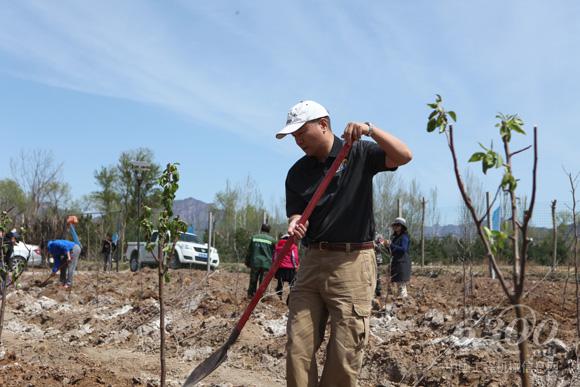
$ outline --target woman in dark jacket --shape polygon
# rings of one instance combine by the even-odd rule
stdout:
[[[391,282],[397,283],[398,289],[398,295],[403,298],[407,297],[407,292],[406,283],[410,280],[411,272],[411,261],[409,255],[410,239],[407,230],[406,221],[404,218],[398,217],[392,222],[393,234],[390,240],[385,240],[385,246],[390,247],[392,259],[391,260]]]

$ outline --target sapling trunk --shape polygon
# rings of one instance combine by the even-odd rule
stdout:
[[[524,387],[530,386],[530,381],[529,374],[527,368],[528,347],[527,344],[527,336],[524,337],[523,332],[525,331],[526,327],[525,317],[523,313],[521,302],[521,298],[517,297],[512,299],[512,304],[514,305],[517,321],[516,326],[518,333],[518,340],[519,360],[520,366],[519,370],[521,383]]]
[[[165,352],[165,320],[164,297],[163,291],[164,285],[164,270],[165,272],[163,245],[160,243],[158,245],[158,291],[159,297],[160,319],[160,364],[161,368],[160,381],[160,386],[163,387],[165,386],[166,373]],[[160,241],[163,239],[160,236]]]

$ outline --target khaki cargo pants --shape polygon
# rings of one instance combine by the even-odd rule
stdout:
[[[296,277],[296,282],[291,292],[289,302],[289,316],[287,328],[287,387],[313,387],[317,386],[338,387],[355,387],[362,364],[364,349],[368,341],[371,304],[376,282],[376,263],[374,249],[355,251],[350,253],[309,249],[302,261]],[[315,354],[323,341],[327,322],[330,317],[330,333],[325,362],[320,383],[318,383],[318,372]]]

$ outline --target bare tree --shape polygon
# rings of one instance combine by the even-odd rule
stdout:
[[[241,207],[240,211],[241,219],[241,226],[248,230],[259,230],[262,223],[264,208],[264,203],[257,183],[251,176],[247,176],[244,183],[239,189]]]
[[[52,211],[54,215],[58,216],[60,211],[66,208],[71,200],[70,187],[71,186],[67,183],[55,181],[48,185],[46,201],[48,208]]]
[[[421,224],[422,210],[422,206],[421,199],[423,195],[421,188],[416,179],[412,179],[407,188],[400,196],[403,201],[402,205],[403,211],[403,216],[406,220],[408,229],[412,235],[419,235],[419,229]],[[388,221],[391,222],[392,218]]]
[[[63,163],[57,163],[54,159],[52,151],[40,149],[28,151],[21,150],[17,158],[10,160],[11,173],[27,195],[28,201],[28,206],[26,214],[29,219],[33,219],[37,216],[42,205],[48,198],[52,189],[54,189],[54,183],[62,184],[62,171]]]
[[[402,185],[398,176],[396,173],[378,174],[374,180],[374,191],[373,195],[374,201],[374,208],[376,229],[384,232],[390,223],[397,215],[397,198],[401,196],[403,190],[401,186]]]
[[[432,232],[436,233],[441,219],[441,215],[438,208],[438,190],[436,186],[430,190],[429,195],[429,199],[427,200],[426,211],[426,216],[428,223],[432,228]]]

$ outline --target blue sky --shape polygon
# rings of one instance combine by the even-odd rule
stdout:
[[[427,104],[438,92],[459,116],[456,139],[462,162],[478,149],[477,142],[500,144],[494,125],[496,112],[519,113],[530,131],[533,124],[539,125],[540,152],[538,201],[569,201],[569,187],[562,168],[579,171],[580,70],[580,3],[572,1],[295,1],[291,2],[269,1],[158,2],[154,1],[30,1],[6,2],[0,10],[0,127],[3,133],[0,178],[10,177],[9,161],[22,150],[50,149],[64,165],[64,177],[76,198],[95,190],[93,171],[101,166],[114,164],[122,151],[144,146],[153,149],[157,162],[180,161],[183,181],[178,197],[194,197],[209,203],[228,180],[237,184],[250,175],[257,183],[266,204],[281,201],[286,171],[302,153],[291,138],[276,140],[273,134],[283,126],[288,108],[301,99],[314,99],[326,106],[331,114],[335,132],[341,133],[347,121],[369,121],[403,139],[414,152],[414,161],[398,171],[407,181],[415,177],[425,191],[437,186],[441,205],[456,205],[459,200],[444,137],[425,133]],[[523,190],[530,189],[530,157],[520,156],[516,170]],[[492,174],[484,183],[492,191],[500,174]],[[516,139],[514,148],[529,144],[530,136]]]

